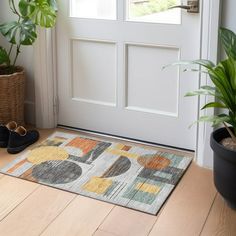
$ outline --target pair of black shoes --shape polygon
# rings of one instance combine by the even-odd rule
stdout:
[[[0,123],[0,148],[7,148],[8,153],[13,154],[19,153],[20,152],[24,150],[25,148],[34,143],[39,139],[39,132],[36,130],[32,130],[28,131],[22,126],[17,126],[16,122],[12,121],[5,125],[1,125]]]

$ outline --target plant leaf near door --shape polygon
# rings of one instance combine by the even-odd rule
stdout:
[[[231,142],[226,142],[226,145],[229,145],[229,148],[236,150],[236,37],[235,33],[225,28],[221,28],[219,33],[221,41],[227,55],[227,58],[216,65],[212,62],[207,60],[182,61],[171,64],[174,65],[198,65],[202,67],[199,69],[192,68],[183,70],[186,71],[192,71],[197,72],[204,73],[208,74],[214,86],[201,86],[199,90],[195,91],[188,92],[185,96],[206,96],[206,95],[214,97],[216,101],[210,102],[204,105],[201,109],[218,108],[222,109],[221,113],[211,116],[201,116],[197,122],[211,122],[214,128],[222,124],[223,124],[229,133]],[[228,127],[230,125],[232,129]]]
[[[8,3],[9,8],[7,10],[16,18],[9,22],[0,23],[0,32],[9,44],[5,48],[0,45],[0,123],[4,124],[12,120],[16,121],[19,125],[24,123],[24,108],[25,74],[25,69],[17,65],[17,60],[21,52],[22,46],[29,46],[33,45],[37,38],[37,27],[49,28],[54,26],[56,22],[57,12],[57,4],[56,0],[21,0],[17,1],[13,0],[9,0]]]
[[[0,31],[1,33],[9,43],[9,49],[5,49],[2,47],[0,47],[0,65],[4,65],[11,70],[5,70],[7,74],[10,74],[16,70],[16,62],[19,55],[20,51],[22,45],[27,46],[32,45],[35,41],[37,37],[36,28],[38,26],[46,28],[49,28],[54,26],[56,22],[57,11],[57,7],[56,0],[19,0],[18,8],[14,0],[9,0],[9,7],[11,11],[17,18],[17,20],[0,24]]]
[[[217,189],[232,208],[236,209],[236,181],[235,183],[236,175],[236,34],[230,30],[225,28],[221,28],[219,34],[221,42],[227,57],[216,65],[213,62],[206,60],[182,61],[171,64],[174,65],[199,65],[201,69],[191,68],[184,71],[194,71],[200,73],[206,73],[209,77],[213,84],[213,86],[204,85],[199,90],[187,93],[186,96],[207,96],[205,95],[215,98],[215,100],[204,105],[201,109],[208,109],[217,108],[220,112],[212,116],[203,116],[199,118],[198,122],[211,122],[214,128],[222,124],[224,127],[214,131],[211,136],[211,146],[214,152],[214,181]]]

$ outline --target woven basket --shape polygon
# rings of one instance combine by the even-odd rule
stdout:
[[[18,125],[19,124],[23,125],[24,123],[24,106],[25,84],[25,72],[23,68],[21,67],[17,67],[17,72],[14,73],[9,75],[0,75],[0,124],[5,124],[9,122],[10,121],[16,121]]]

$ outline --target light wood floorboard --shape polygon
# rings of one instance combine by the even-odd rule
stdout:
[[[36,236],[40,234],[64,209],[70,202],[74,199],[75,195],[64,191],[60,191],[49,187],[40,186],[39,188],[9,214],[4,220],[0,222],[0,234],[4,236]]]
[[[227,206],[225,202],[219,194],[218,193],[210,213],[210,214],[203,230],[201,236],[235,236],[236,234],[236,211],[232,210]]]
[[[148,235],[153,236],[186,236],[196,236],[201,235],[205,236],[226,235],[236,235],[236,212],[229,209],[220,196],[216,195],[216,191],[213,185],[212,178],[212,171],[201,168],[193,163],[170,197],[157,216],[154,216],[106,203],[48,187],[0,174],[0,235],[14,236],[19,236],[23,235],[28,236],[40,235],[47,236],[71,236],[75,235],[82,236],[144,236]],[[0,168],[14,159],[18,155],[9,155],[5,149],[0,149]],[[41,136],[39,143],[55,131],[65,131],[61,129],[52,130],[40,130]],[[170,151],[181,154],[181,152],[174,150]],[[85,136],[87,134],[79,132]],[[93,135],[95,138],[100,136]],[[120,142],[129,143],[125,141]]]
[[[53,236],[51,235],[60,236],[85,236],[92,235],[112,209],[114,206],[110,204],[104,202],[91,199],[86,197],[78,196],[57,218],[45,231],[41,236]]]
[[[212,176],[212,172],[208,170],[199,167],[194,164],[192,164],[187,172],[181,181],[176,189],[171,196],[161,214],[158,218],[157,221],[150,234],[150,236],[162,235],[169,236],[169,235],[182,236],[199,235],[206,219],[209,211],[216,195],[216,191],[213,185]]]
[[[143,236],[148,235],[149,232],[156,220],[156,216],[154,216],[129,209],[117,206],[116,206],[108,216],[101,226],[98,228],[100,229],[107,232],[115,234],[121,236],[121,235],[130,236]]]
[[[19,204],[33,192],[39,187],[39,185],[35,183],[33,183],[19,179],[7,176],[2,177],[4,178],[0,178],[0,221],[7,215]]]
[[[103,231],[98,229],[93,235],[94,236],[115,236],[117,235],[107,232]]]

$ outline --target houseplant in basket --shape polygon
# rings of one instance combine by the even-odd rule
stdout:
[[[199,122],[212,122],[213,126],[216,127],[220,125],[224,127],[215,130],[211,135],[210,145],[214,152],[214,182],[217,189],[227,202],[232,208],[236,209],[236,33],[222,27],[219,32],[221,42],[226,53],[227,57],[225,60],[221,61],[216,65],[212,62],[207,60],[183,61],[172,64],[177,65],[200,65],[200,69],[191,68],[190,70],[208,74],[214,86],[203,86],[197,91],[187,93],[186,96],[195,96],[206,95],[215,97],[215,101],[207,104],[202,107],[202,109],[209,109],[216,108],[222,111],[217,115],[200,117]]]
[[[5,9],[12,12],[16,16],[16,20],[5,23],[0,23],[0,32],[9,43],[9,48],[3,48],[0,44],[0,124],[5,123],[11,120],[15,120],[18,124],[24,123],[24,99],[25,77],[25,69],[17,65],[17,60],[23,46],[33,45],[37,37],[37,33],[36,30],[37,26],[48,28],[55,26],[57,11],[57,7],[56,0],[21,0],[17,1],[13,0],[8,0],[9,5],[9,9]]]

